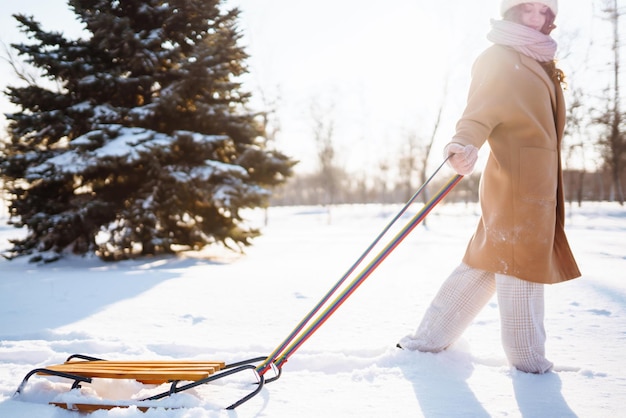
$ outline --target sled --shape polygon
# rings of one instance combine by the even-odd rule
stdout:
[[[95,378],[130,379],[149,384],[170,383],[169,390],[139,401],[113,401],[94,404],[80,403],[70,404],[57,402],[52,404],[63,408],[85,412],[90,412],[100,409],[135,406],[143,411],[154,406],[145,406],[142,401],[156,401],[246,370],[251,371],[256,378],[255,387],[246,395],[225,409],[233,409],[254,397],[261,391],[265,384],[279,379],[282,373],[282,367],[300,346],[310,338],[387,257],[452,189],[462,179],[462,175],[455,175],[444,184],[439,190],[377,254],[373,256],[367,265],[349,282],[357,268],[363,264],[372,251],[389,232],[391,228],[405,213],[446,162],[445,160],[432,175],[418,190],[341,278],[269,356],[259,357],[227,365],[220,361],[109,361],[82,355],[71,355],[65,363],[33,370],[27,374],[14,395],[20,395],[32,375],[50,375],[73,380],[72,389],[77,388]],[[266,372],[274,370],[274,376],[266,378]]]
[[[142,402],[159,400],[170,396],[245,370],[250,370],[257,378],[257,386],[248,394],[227,408],[232,409],[256,395],[263,388],[264,378],[258,375],[255,364],[267,358],[261,357],[231,364],[220,361],[181,361],[161,360],[129,361],[107,360],[79,354],[73,354],[63,363],[35,369],[27,374],[16,391],[16,396],[22,392],[30,378],[34,375],[44,375],[60,377],[73,381],[71,389],[80,388],[83,383],[92,383],[94,378],[134,380],[147,385],[171,384],[169,390],[138,401],[91,403],[80,403],[50,402],[50,404],[66,409],[84,412],[92,412],[102,409],[124,408],[134,405],[140,410],[145,411],[151,406],[141,406]],[[181,382],[189,382],[181,386]]]

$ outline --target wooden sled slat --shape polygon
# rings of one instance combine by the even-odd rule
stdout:
[[[55,365],[46,367],[49,369],[60,371],[71,372],[77,370],[79,370],[87,372],[91,370],[113,370],[136,371],[150,370],[155,371],[162,371],[177,370],[181,371],[185,370],[192,371],[211,371],[222,370],[221,366],[216,364],[208,365],[182,365],[163,366],[145,366],[123,365],[76,365],[68,368],[66,365]]]
[[[100,410],[110,410],[116,408],[128,408],[132,405],[123,405],[101,404],[76,403],[54,402],[50,402],[50,404],[64,409],[72,411],[76,411],[86,413],[91,413]],[[137,406],[139,411],[146,412],[151,408],[146,406]],[[173,409],[171,408],[164,408],[167,409]]]
[[[195,381],[204,379],[225,367],[225,362],[181,361],[113,361],[99,360],[97,361],[72,361],[47,367],[46,369],[76,375],[93,378],[126,379],[135,380],[145,384],[160,384],[173,381]],[[46,374],[44,371],[38,374]]]
[[[188,370],[132,370],[110,369],[99,369],[91,368],[89,369],[69,369],[68,372],[75,375],[94,378],[125,379],[134,380],[148,384],[160,384],[178,380],[181,381],[194,381],[203,379],[214,373],[214,370],[202,370],[198,371]],[[55,370],[54,366],[48,369]]]
[[[73,360],[60,364],[63,366],[70,367],[74,365],[95,366],[99,366],[104,365],[113,367],[116,366],[130,366],[139,368],[142,367],[160,367],[183,366],[190,366],[199,367],[207,365],[211,366],[218,365],[224,367],[225,363],[221,361],[204,361],[172,360],[156,361],[152,360],[140,361],[121,361],[99,360],[83,360],[77,361]]]

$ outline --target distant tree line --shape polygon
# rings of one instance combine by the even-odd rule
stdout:
[[[390,185],[384,184],[374,178],[367,179],[363,175],[357,176],[340,169],[335,169],[336,180],[333,204],[360,204],[371,203],[394,204],[407,202],[411,195],[407,195],[407,191],[404,182],[395,182]],[[598,201],[615,201],[612,188],[613,175],[610,170],[587,172],[580,170],[565,170],[563,174],[565,198],[567,202],[581,205],[585,202]],[[276,206],[307,205],[328,205],[327,194],[323,178],[316,173],[296,175],[288,180],[285,184],[277,188],[271,199],[271,205]],[[477,202],[480,173],[474,173],[462,180],[450,193],[446,198],[445,202]],[[439,179],[434,179],[428,188],[430,194],[437,190],[447,179],[442,175]],[[622,172],[621,180],[622,184],[626,184],[626,172]]]

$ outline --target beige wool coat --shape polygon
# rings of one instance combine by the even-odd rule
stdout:
[[[512,276],[529,281],[541,283],[556,283],[579,277],[580,273],[564,232],[564,202],[560,150],[565,121],[565,108],[561,85],[555,85],[540,64],[534,60],[507,47],[494,45],[481,54],[474,64],[467,105],[457,125],[453,141],[466,145],[471,144],[479,148],[487,141],[491,150],[481,178],[480,195],[482,214],[475,233],[469,243],[463,261],[471,267]]]

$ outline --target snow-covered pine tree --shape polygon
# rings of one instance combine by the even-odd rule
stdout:
[[[95,253],[107,261],[200,248],[219,242],[241,248],[260,232],[247,226],[240,214],[240,209],[265,205],[273,187],[290,176],[294,161],[269,145],[259,118],[247,108],[250,95],[242,90],[241,76],[246,73],[246,53],[240,45],[241,35],[236,26],[239,10],[226,10],[220,0],[69,0],[68,5],[84,26],[84,37],[67,40],[62,33],[44,31],[33,16],[14,15],[31,42],[11,45],[25,61],[42,71],[42,77],[54,83],[8,88],[8,97],[21,111],[8,115],[10,141],[3,147],[0,167],[9,195],[11,224],[28,229],[27,237],[12,241],[13,247],[5,256],[31,255],[34,260],[52,260],[69,251],[78,254]]]

